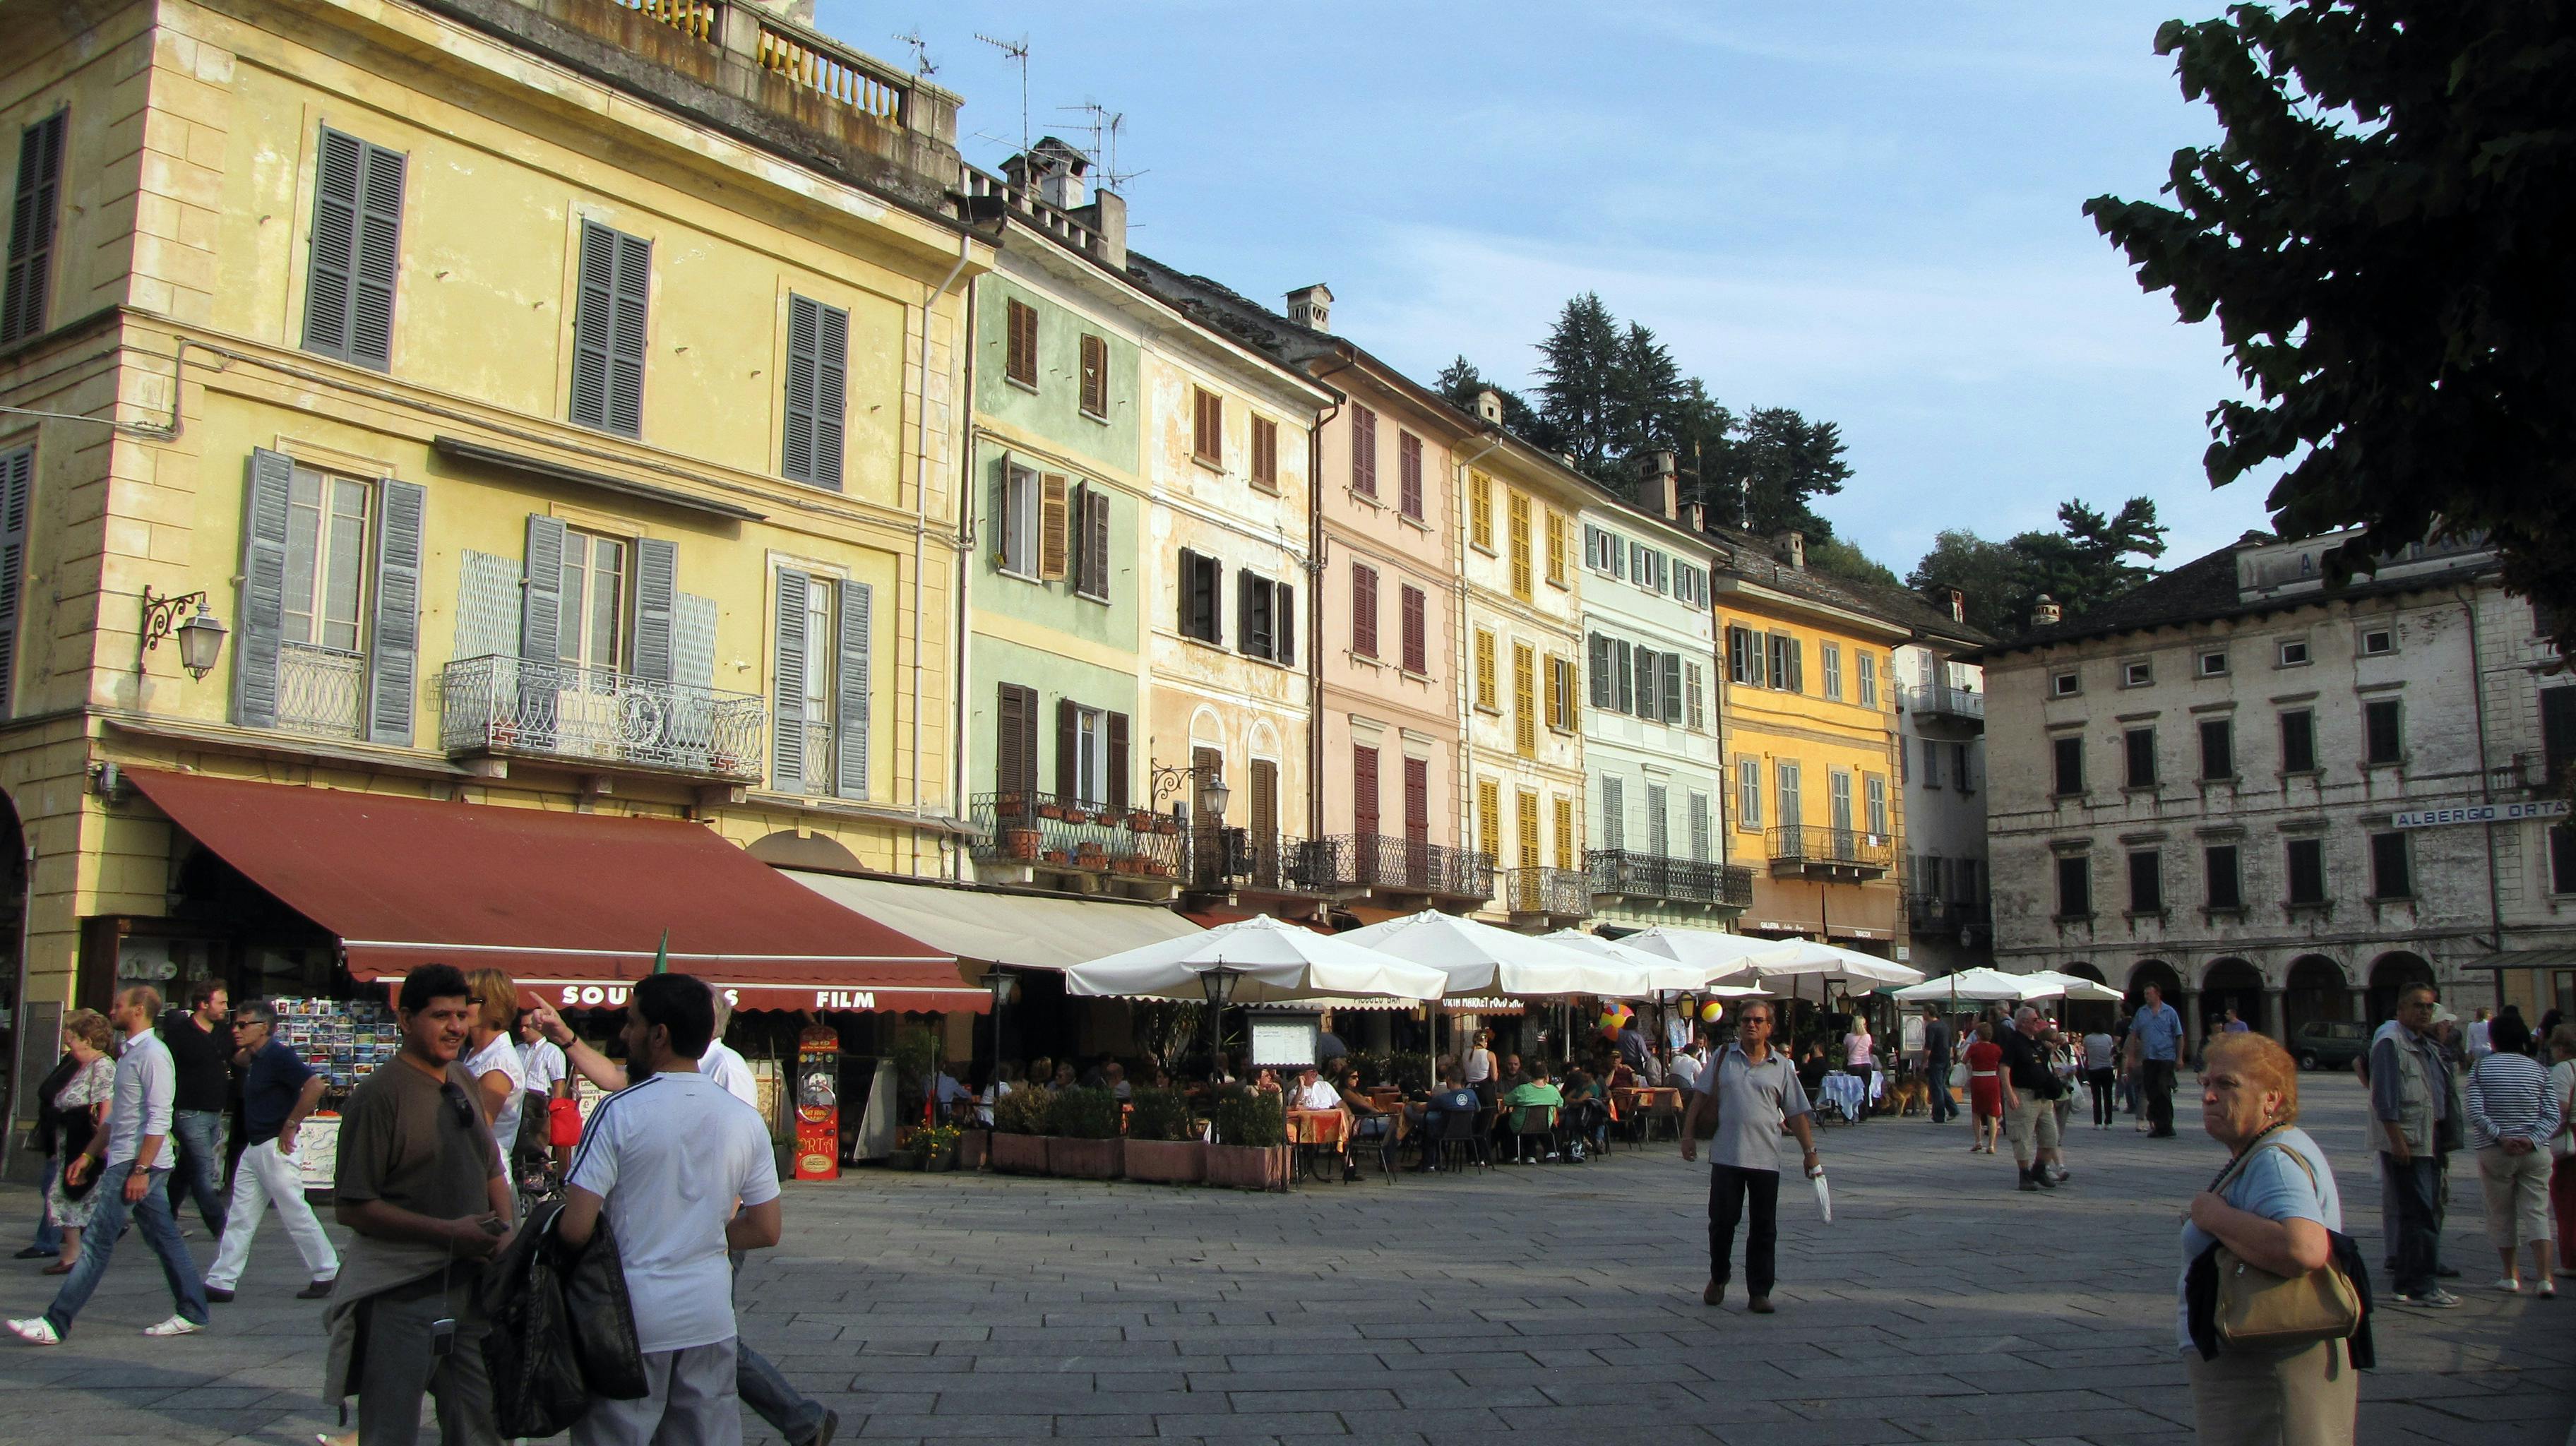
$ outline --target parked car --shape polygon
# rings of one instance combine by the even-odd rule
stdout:
[[[2301,1069],[2311,1071],[2328,1068],[2349,1068],[2354,1061],[2368,1053],[2371,1037],[2370,1027],[2360,1022],[2311,1020],[2302,1024],[2292,1033],[2290,1049]]]

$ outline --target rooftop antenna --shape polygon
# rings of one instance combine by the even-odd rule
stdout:
[[[1111,112],[1097,102],[1088,100],[1079,106],[1064,106],[1057,109],[1083,114],[1091,139],[1088,152],[1099,173],[1097,186],[1119,191],[1140,173],[1122,172],[1117,165],[1117,151],[1124,124],[1124,112]]]
[[[913,52],[915,76],[926,78],[937,73],[937,69],[928,56],[925,41],[920,37],[917,25],[913,30],[892,37],[896,42],[908,47]]]
[[[1029,60],[1030,48],[1025,33],[1018,41],[1007,41],[978,31],[974,38],[999,50],[1019,67],[1022,93],[1022,128],[1019,154],[1024,158],[1029,155],[1030,146],[1029,129]]]

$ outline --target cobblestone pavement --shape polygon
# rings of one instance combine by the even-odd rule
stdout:
[[[2128,1128],[2072,1131],[2069,1187],[2049,1196],[2016,1193],[2009,1159],[1968,1155],[1965,1127],[1885,1120],[1825,1132],[1837,1221],[1824,1227],[1804,1193],[1785,1196],[1778,1315],[1702,1307],[1705,1184],[1665,1143],[1597,1163],[1308,1188],[1286,1197],[1008,1178],[863,1172],[838,1184],[791,1187],[786,1243],[748,1268],[743,1294],[746,1337],[841,1413],[845,1441],[1078,1438],[1482,1443],[1504,1432],[1582,1443],[1718,1441],[1783,1446],[1919,1441],[2185,1442],[2191,1408],[2171,1336],[2179,1209],[2222,1161],[2205,1137],[2151,1143]],[[321,1426],[318,1311],[289,1298],[300,1269],[274,1223],[263,1232],[245,1293],[205,1336],[148,1343],[136,1332],[169,1308],[148,1253],[132,1238],[70,1342],[45,1352],[0,1340],[0,1441],[309,1442]],[[2461,1180],[2447,1247],[2471,1304],[2449,1313],[2384,1312],[2378,1325],[2382,1369],[2365,1378],[2362,1442],[2561,1446],[2576,1406],[2576,1298],[2548,1304],[2495,1294],[2473,1181]],[[2308,1121],[2334,1154],[2354,1232],[2377,1257],[2377,1193],[2362,1152],[2360,1091],[2342,1078],[2308,1081]],[[0,1304],[12,1316],[41,1310],[50,1284],[14,1262]],[[0,1192],[0,1224],[22,1231],[34,1197]]]

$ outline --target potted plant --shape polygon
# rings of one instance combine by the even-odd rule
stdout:
[[[1004,854],[1006,858],[1016,861],[1034,861],[1039,855],[1039,833],[1034,827],[1013,827],[1002,830]]]
[[[955,1126],[923,1126],[911,1131],[905,1147],[905,1156],[911,1168],[927,1171],[946,1171],[958,1168],[960,1140],[963,1132]]]
[[[1285,1191],[1289,1185],[1293,1158],[1286,1140],[1284,1101],[1279,1095],[1233,1086],[1220,1093],[1211,1112],[1216,1139],[1205,1148],[1207,1183],[1230,1188]]]
[[[1040,817],[1051,820],[1063,820],[1066,815],[1066,810],[1060,802],[1049,799],[1038,804],[1037,811]]]
[[[1090,824],[1092,816],[1089,810],[1083,805],[1077,803],[1068,805],[1063,810],[1064,821],[1070,824],[1085,825]]]
[[[1047,1166],[1049,1174],[1070,1178],[1107,1180],[1118,1178],[1123,1160],[1120,1105],[1112,1092],[1103,1088],[1074,1088],[1055,1093],[1048,1119]]]
[[[1152,831],[1155,826],[1155,815],[1150,809],[1138,808],[1130,810],[1126,820],[1128,829],[1132,832],[1141,834]]]
[[[993,1170],[1021,1174],[1045,1174],[1047,1169],[1047,1148],[1045,1136],[1053,1106],[1053,1091],[1037,1086],[1027,1086],[1005,1095],[994,1105],[995,1127],[989,1142],[989,1160]]]
[[[1129,1180],[1178,1184],[1197,1184],[1205,1178],[1205,1147],[1185,1096],[1177,1090],[1144,1088],[1133,1091],[1124,1152],[1124,1173]]]
[[[1070,852],[1062,848],[1051,848],[1043,851],[1042,857],[1044,861],[1052,865],[1064,866],[1070,863]]]
[[[1180,825],[1176,817],[1165,814],[1158,814],[1154,816],[1153,831],[1159,835],[1170,836],[1178,834]]]
[[[1084,842],[1077,847],[1077,865],[1089,871],[1104,871],[1107,867],[1107,856],[1105,847],[1101,844],[1093,842]]]
[[[896,1074],[898,1118],[902,1120],[922,1119],[928,1093],[934,1082],[941,1053],[939,1037],[927,1027],[912,1025],[898,1029],[889,1054]]]

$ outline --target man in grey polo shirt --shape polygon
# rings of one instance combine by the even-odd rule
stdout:
[[[1770,1294],[1775,1283],[1776,1227],[1783,1131],[1794,1133],[1801,1145],[1805,1170],[1819,1169],[1808,1098],[1788,1056],[1771,1048],[1772,1006],[1755,999],[1738,1009],[1736,1043],[1728,1046],[1703,1070],[1682,1124],[1683,1160],[1694,1160],[1698,1121],[1704,1113],[1715,1115],[1715,1133],[1711,1139],[1710,1244],[1711,1274],[1702,1299],[1711,1307],[1721,1303],[1728,1283],[1734,1235],[1749,1196],[1752,1208],[1744,1258],[1752,1313],[1773,1313]]]

